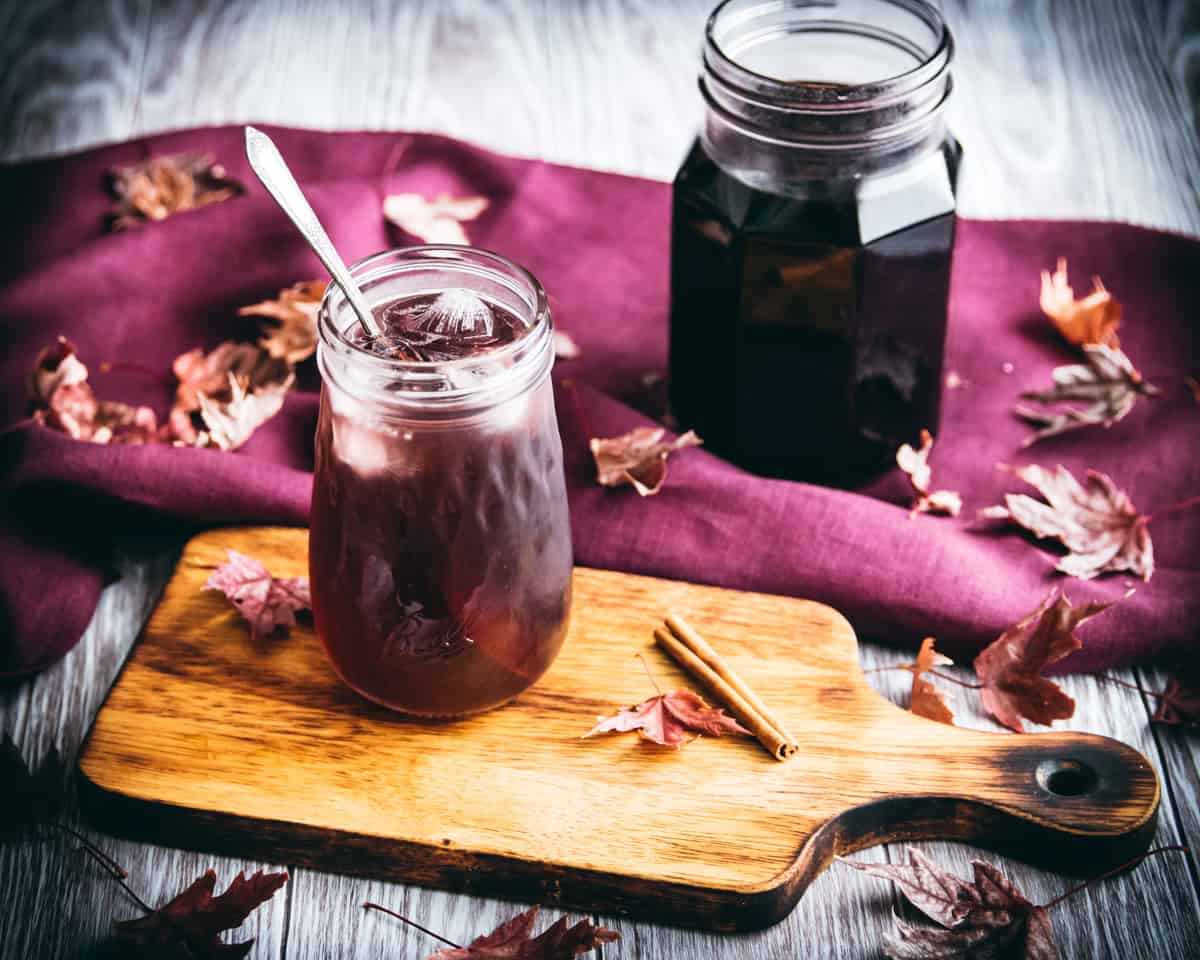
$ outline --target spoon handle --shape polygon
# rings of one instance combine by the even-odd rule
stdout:
[[[368,336],[378,336],[381,331],[365,298],[353,279],[274,143],[265,133],[248,125],[245,129],[246,156],[251,167],[261,182],[304,237],[349,301]]]

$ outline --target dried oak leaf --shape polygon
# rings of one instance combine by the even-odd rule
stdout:
[[[1100,344],[1115,349],[1119,349],[1119,341],[1115,332],[1121,321],[1121,305],[1104,286],[1099,277],[1093,277],[1093,292],[1081,300],[1075,300],[1073,291],[1068,282],[1066,258],[1059,258],[1054,275],[1044,269],[1041,274],[1040,307],[1069,343],[1076,345]]]
[[[1045,667],[1062,659],[1083,646],[1075,632],[1078,625],[1110,608],[1111,603],[1091,602],[1075,607],[1064,594],[1052,591],[1035,611],[1006,630],[975,658],[974,668],[980,682],[983,706],[999,723],[1017,732],[1024,732],[1021,717],[1047,726],[1057,719],[1068,719],[1075,712],[1075,702],[1057,684],[1040,675]]]
[[[926,637],[923,641],[915,662],[903,668],[913,673],[913,679],[910,697],[910,712],[940,722],[953,725],[953,715],[941,693],[931,681],[922,675],[940,666],[952,665],[953,661],[936,651],[934,647],[935,641],[934,637]]]
[[[0,746],[0,782],[5,786],[0,791],[0,838],[15,833],[26,826],[52,820],[58,816],[63,804],[63,774],[61,760],[56,748],[51,749],[35,771],[26,765],[20,750],[10,737],[6,736]]]
[[[271,356],[292,365],[302,362],[314,353],[317,345],[317,315],[326,287],[325,281],[303,281],[280,291],[276,299],[264,301],[238,309],[239,316],[262,316],[273,322],[257,343]]]
[[[535,906],[505,922],[489,934],[475,939],[467,947],[442,949],[429,956],[426,960],[566,960],[595,949],[598,945],[619,939],[619,932],[592,923],[586,919],[569,926],[566,916],[562,917],[540,935],[532,938],[532,929],[540,908]]]
[[[920,434],[921,446],[918,451],[908,444],[903,444],[898,450],[896,456],[897,465],[908,477],[914,494],[909,516],[913,517],[920,513],[927,513],[957,516],[961,510],[962,504],[961,497],[957,492],[942,490],[930,492],[931,470],[928,460],[934,441],[928,430],[922,429]]]
[[[632,485],[641,496],[651,496],[659,492],[667,476],[667,459],[671,453],[683,448],[702,445],[701,439],[690,430],[671,441],[662,441],[666,431],[662,428],[639,427],[616,438],[592,438],[589,445],[597,467],[597,482],[604,486]]]
[[[560,330],[555,330],[553,334],[554,354],[557,359],[569,360],[578,358],[583,353],[573,338],[565,332]]]
[[[117,940],[137,955],[153,958],[168,956],[193,958],[197,960],[232,960],[248,955],[254,940],[231,944],[221,941],[220,933],[240,926],[254,910],[271,898],[288,879],[287,872],[273,873],[257,872],[246,879],[240,871],[223,894],[213,897],[217,875],[210,869],[173,899],[146,916],[126,921],[114,921]]]
[[[289,371],[284,381],[270,381],[247,390],[247,380],[228,373],[228,390],[217,395],[199,394],[200,415],[206,429],[197,442],[224,450],[236,450],[246,442],[258,427],[279,412],[294,381],[294,374]]]
[[[190,152],[152,157],[139,163],[113,169],[110,173],[112,190],[117,200],[112,212],[112,228],[120,230],[147,220],[161,220],[175,213],[204,206],[231,198],[244,192],[244,186],[229,176],[211,155]]]
[[[1051,390],[1023,392],[1020,397],[1046,405],[1077,401],[1089,403],[1085,408],[1069,407],[1054,414],[1026,406],[1018,405],[1014,412],[1020,417],[1040,428],[1022,443],[1026,447],[1042,439],[1093,424],[1108,427],[1125,417],[1133,408],[1139,396],[1153,396],[1160,392],[1158,388],[1144,380],[1126,355],[1117,349],[1097,344],[1084,345],[1087,363],[1056,367],[1052,375],[1054,386]]]
[[[1111,478],[1100,472],[1088,469],[1084,486],[1061,464],[1053,473],[1036,465],[1008,469],[1019,478],[1037,489],[1047,502],[1022,494],[1005,494],[1005,505],[986,508],[980,515],[993,519],[1010,519],[1040,537],[1058,539],[1070,552],[1056,564],[1056,570],[1081,579],[1090,579],[1105,572],[1128,571],[1149,581],[1154,569],[1153,548],[1146,517],[1138,512],[1125,492],[1116,487]]]
[[[604,718],[583,737],[589,737],[601,733],[638,731],[641,736],[658,744],[678,748],[703,734],[716,737],[728,734],[751,734],[738,721],[718,708],[710,708],[700,696],[686,689],[679,689],[654,696],[633,707],[624,708],[611,717]]]
[[[484,196],[457,197],[441,194],[431,201],[419,194],[405,193],[387,196],[384,201],[383,210],[385,218],[406,232],[428,243],[468,244],[469,240],[462,224],[476,219],[490,206],[490,201]]]
[[[879,864],[847,860],[842,862],[864,873],[896,883],[911,903],[939,926],[915,923],[895,915],[893,927],[884,934],[884,954],[892,960],[930,960],[934,958],[962,958],[966,960],[999,960],[1003,958],[1023,958],[1027,960],[1057,960],[1059,954],[1045,908],[1031,903],[994,865],[978,860],[972,861],[973,876],[970,882],[941,869],[919,851],[909,847],[907,864]]]
[[[308,578],[303,577],[289,578],[274,578],[260,561],[230,549],[228,553],[229,560],[215,569],[201,589],[222,591],[250,624],[252,640],[270,634],[278,627],[290,627],[296,625],[295,612],[311,608],[311,598]]]

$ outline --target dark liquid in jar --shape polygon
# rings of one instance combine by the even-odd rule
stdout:
[[[562,645],[570,603],[572,559],[559,442],[549,381],[511,402],[487,423],[400,425],[393,430],[359,415],[334,409],[328,385],[323,392],[316,441],[316,464],[311,522],[310,569],[315,625],[338,672],[349,685],[373,700],[411,714],[437,717],[463,715],[500,705],[530,686],[548,667]],[[391,304],[375,312],[385,335],[363,345],[379,353],[411,360],[406,351],[423,351],[425,361],[479,355],[524,335],[523,321],[492,303],[492,329],[487,336],[427,337],[408,326],[433,299],[428,296]]]
[[[672,410],[682,425],[698,430],[709,448],[756,472],[839,485],[859,483],[890,463],[899,444],[914,441],[922,427],[937,432],[943,348],[955,222],[952,212],[928,218],[916,193],[895,192],[873,199],[856,196],[852,186],[816,188],[802,199],[759,191],[722,171],[696,143],[674,183],[670,362]],[[941,192],[953,195],[960,149],[951,139],[937,158]],[[863,225],[883,220],[892,225],[884,236],[863,243]]]

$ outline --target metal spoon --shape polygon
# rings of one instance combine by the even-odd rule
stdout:
[[[246,155],[251,167],[264,186],[297,228],[343,292],[353,308],[362,327],[369,337],[379,336],[382,332],[364,295],[352,278],[347,268],[302,192],[273,141],[263,132],[251,126],[245,126]]]

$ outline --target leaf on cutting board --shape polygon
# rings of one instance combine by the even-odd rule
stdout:
[[[913,673],[912,687],[910,697],[910,712],[946,724],[953,725],[953,715],[942,694],[932,682],[922,675],[940,666],[952,665],[953,661],[935,650],[935,637],[926,637],[922,642],[918,655],[914,663],[903,667]]]
[[[475,939],[466,947],[453,947],[440,950],[430,955],[426,960],[569,960],[578,955],[592,951],[601,944],[616,941],[620,936],[618,932],[592,923],[586,918],[571,926],[564,915],[537,937],[532,937],[532,930],[540,908],[535,906],[506,921],[490,933]]]
[[[287,872],[269,873],[258,871],[247,879],[240,871],[222,895],[214,896],[216,873],[210,869],[174,898],[144,917],[113,922],[117,940],[128,954],[149,958],[184,957],[196,960],[233,960],[247,956],[254,942],[226,943],[221,940],[220,933],[239,927],[253,911],[271,898],[288,880]]]
[[[326,289],[325,281],[315,280],[301,282],[280,290],[276,298],[243,307],[238,310],[238,316],[258,316],[266,318],[269,322],[257,344],[270,356],[293,366],[309,358],[315,351],[318,339],[317,330],[317,314]]]
[[[944,490],[930,491],[932,472],[927,460],[934,445],[934,439],[928,430],[921,429],[921,448],[915,449],[908,444],[903,444],[897,451],[896,462],[900,469],[908,476],[913,494],[910,518],[922,513],[957,516],[961,510],[962,504],[961,497],[957,492]]]
[[[260,561],[230,549],[227,562],[217,567],[204,584],[203,590],[217,590],[223,592],[250,624],[252,640],[271,634],[278,627],[290,628],[296,624],[295,613],[312,607],[309,580],[305,577],[275,578]]]
[[[1064,594],[1053,590],[1035,611],[1006,630],[975,658],[974,668],[981,685],[981,698],[986,711],[1000,723],[1018,733],[1023,732],[1022,718],[1044,725],[1073,716],[1076,703],[1055,682],[1040,675],[1043,669],[1081,648],[1082,644],[1075,632],[1079,625],[1113,606],[1108,602],[1089,602],[1075,607]]]
[[[1104,286],[1099,277],[1093,277],[1093,291],[1082,299],[1076,301],[1072,287],[1068,284],[1067,262],[1065,258],[1059,258],[1055,272],[1041,271],[1040,307],[1068,342],[1074,345],[1098,344],[1119,350],[1119,340],[1115,332],[1121,321],[1121,305]]]
[[[883,953],[892,960],[931,960],[935,958],[974,960],[1008,957],[1030,960],[1056,960],[1060,956],[1045,908],[1031,903],[999,869],[985,861],[975,860],[970,882],[942,869],[917,849],[907,848],[907,864],[878,864],[844,859],[840,862],[864,873],[896,883],[914,907],[938,925],[915,923],[895,914],[892,927],[884,933]]]
[[[1037,465],[1005,468],[1040,492],[1045,503],[1025,494],[1005,494],[1005,505],[986,508],[980,515],[992,519],[1008,519],[1031,531],[1036,537],[1057,539],[1069,552],[1055,567],[1061,572],[1082,579],[1090,579],[1107,572],[1128,571],[1148,581],[1154,572],[1153,548],[1146,517],[1138,512],[1128,495],[1104,473],[1087,470],[1085,484],[1081,485],[1065,467],[1060,465],[1052,472]]]
[[[224,168],[209,154],[186,152],[176,154],[151,157],[139,163],[115,168],[110,172],[111,188],[117,199],[112,211],[112,228],[118,231],[149,220],[161,220],[175,213],[200,207],[232,198],[244,192],[244,185],[228,176]]]
[[[677,689],[650,698],[635,706],[621,709],[616,715],[601,719],[584,737],[590,737],[599,733],[637,731],[644,738],[661,745],[678,748],[702,735],[721,736],[728,734],[752,735],[738,721],[718,708],[710,708],[699,695],[685,689]]]
[[[1053,413],[1019,404],[1015,409],[1016,415],[1040,428],[1022,443],[1025,447],[1051,436],[1093,425],[1108,427],[1124,418],[1133,409],[1139,396],[1153,396],[1161,391],[1145,380],[1122,351],[1102,345],[1090,344],[1083,347],[1088,362],[1057,367],[1052,374],[1053,386],[1050,390],[1023,392],[1020,397],[1048,406],[1076,402],[1087,403],[1085,407],[1064,407]]]
[[[470,242],[462,224],[477,219],[490,205],[488,198],[481,196],[456,197],[444,193],[430,200],[414,192],[387,196],[384,201],[383,212],[386,219],[407,233],[427,243],[466,244]]]
[[[691,430],[670,441],[663,441],[666,431],[662,428],[638,427],[628,433],[612,438],[592,438],[589,445],[597,467],[597,482],[604,486],[632,485],[641,496],[652,496],[660,491],[667,475],[667,460],[671,453],[684,448],[701,445],[701,439]]]

